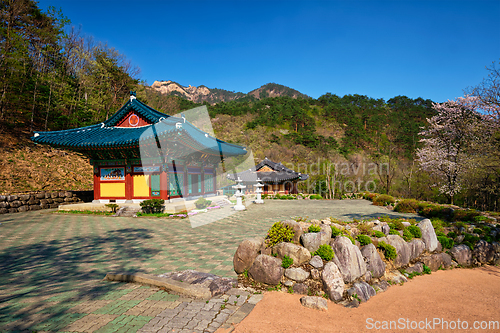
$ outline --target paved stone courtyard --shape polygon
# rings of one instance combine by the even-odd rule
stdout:
[[[54,213],[47,211],[0,215],[0,332],[34,331],[71,332],[213,332],[231,316],[240,316],[251,309],[247,304],[255,304],[257,296],[246,294],[225,296],[212,299],[207,303],[171,294],[157,288],[113,282],[101,281],[108,272],[130,273],[135,272],[158,274],[176,270],[192,269],[228,277],[236,277],[232,265],[232,257],[239,243],[246,238],[264,235],[274,222],[292,217],[324,218],[330,216],[343,219],[381,216],[416,216],[409,214],[397,214],[375,206],[365,200],[321,201],[266,201],[265,205],[250,205],[248,209],[212,223],[192,229],[188,219],[128,218]]]

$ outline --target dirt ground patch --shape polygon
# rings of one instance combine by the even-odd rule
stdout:
[[[442,332],[451,331],[452,326],[459,321],[463,329],[466,321],[469,329],[459,331],[482,331],[486,332],[499,331],[499,327],[491,327],[500,323],[500,267],[485,266],[473,269],[456,269],[445,271],[438,271],[428,275],[417,277],[401,286],[392,286],[386,292],[379,294],[357,308],[351,309],[328,302],[328,312],[323,312],[302,307],[299,300],[301,296],[278,292],[266,292],[264,298],[244,320],[236,326],[235,333],[258,332],[366,332],[379,331],[392,332],[399,331],[428,332],[435,331]],[[392,328],[382,329],[385,321],[390,326],[390,321],[394,321]],[[475,323],[487,329],[470,330]],[[412,322],[422,327],[411,328]],[[400,319],[406,327],[410,326],[410,329],[403,329]],[[434,326],[434,319],[442,322]],[[444,321],[448,322],[448,330]]]

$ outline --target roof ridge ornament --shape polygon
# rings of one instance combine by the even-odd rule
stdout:
[[[136,100],[136,91],[130,91],[130,102],[132,102],[135,98]]]

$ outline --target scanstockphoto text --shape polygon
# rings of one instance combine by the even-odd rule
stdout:
[[[417,320],[406,318],[399,318],[395,320],[378,320],[371,318],[367,318],[365,327],[369,330],[385,330],[389,331],[400,330],[465,330],[483,330],[492,331],[500,329],[500,321],[496,320],[484,321],[478,321],[470,322],[458,319],[432,318],[428,318]]]

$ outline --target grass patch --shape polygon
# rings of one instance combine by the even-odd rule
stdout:
[[[113,212],[94,211],[86,210],[81,211],[79,210],[72,210],[68,211],[56,211],[53,213],[72,214],[77,214],[96,215],[101,215],[110,216],[114,214]]]

